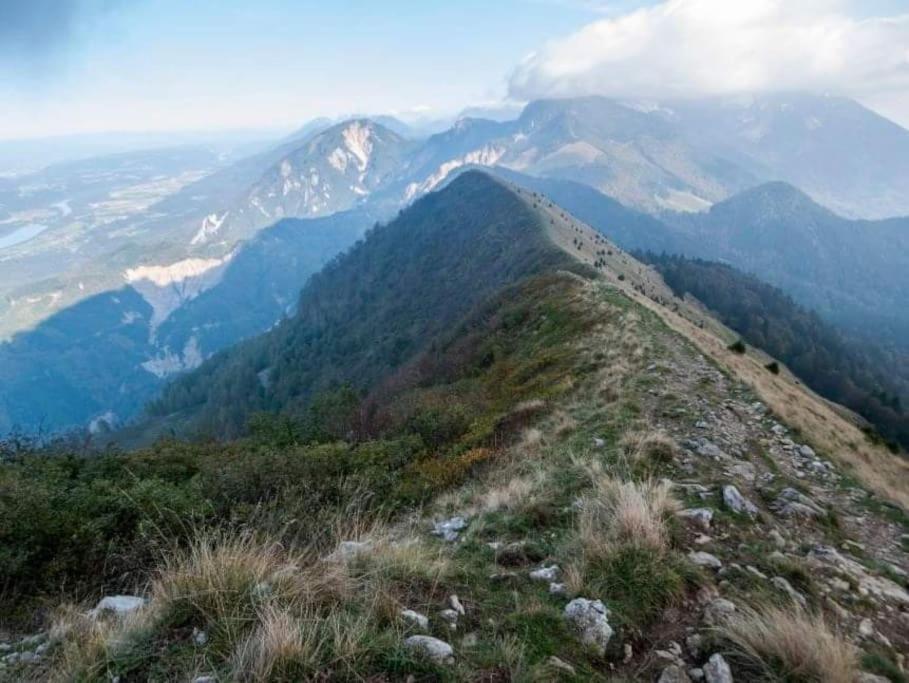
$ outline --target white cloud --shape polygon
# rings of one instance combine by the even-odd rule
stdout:
[[[509,77],[510,96],[521,99],[599,94],[625,98],[659,98],[790,90],[807,90],[848,95],[861,98],[893,100],[909,90],[909,12],[898,16],[857,19],[848,14],[846,0],[667,0],[657,5],[598,20],[528,56]]]

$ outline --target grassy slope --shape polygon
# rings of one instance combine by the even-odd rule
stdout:
[[[716,591],[720,578],[689,563],[688,549],[708,549],[730,564],[788,577],[814,609],[832,613],[822,573],[808,567],[805,552],[813,544],[859,540],[869,551],[858,559],[871,570],[879,552],[900,564],[907,556],[892,544],[906,524],[876,496],[855,497],[856,478],[896,500],[907,500],[901,464],[862,440],[857,429],[786,375],[770,375],[754,352],[741,356],[725,350],[731,335],[693,304],[674,299],[656,275],[542,198],[524,193],[520,200],[539,211],[550,239],[600,274],[538,273],[486,300],[449,332],[386,375],[362,401],[374,440],[351,446],[310,446],[252,437],[228,446],[208,445],[206,459],[179,447],[133,455],[132,471],[144,457],[166,481],[184,458],[207,472],[193,487],[215,480],[224,492],[222,518],[188,549],[169,551],[146,590],[153,603],[136,621],[97,629],[71,611],[56,619],[61,640],[47,662],[51,672],[87,681],[118,673],[139,680],[181,680],[198,673],[253,680],[301,680],[321,674],[335,680],[396,679],[412,674],[423,680],[635,680],[657,675],[662,665],[653,652],[703,626],[701,596]],[[761,493],[717,464],[678,447],[684,437],[704,433],[694,422],[709,419],[709,435],[759,471],[775,475],[774,489],[794,485],[830,505],[840,516],[795,524],[776,520]],[[561,615],[565,599],[527,577],[530,568],[557,563],[569,594],[603,598],[617,633],[603,657],[577,644]],[[819,478],[800,481],[770,436],[771,413],[749,418],[748,409],[760,396],[844,473],[837,486]],[[418,630],[399,616],[403,607],[429,615],[431,633],[455,645],[454,665],[433,665],[403,648],[403,637]],[[797,615],[782,594],[746,571],[725,573],[721,593],[741,604],[778,605]],[[880,671],[905,642],[897,623],[881,620],[872,600],[849,604],[849,630],[865,615],[892,639],[893,649],[872,648]],[[722,509],[715,488],[731,478],[761,506],[760,520],[749,523]],[[695,531],[672,518],[674,505],[706,505],[717,510],[710,545],[694,545]],[[848,645],[832,636],[843,661],[809,666],[787,680],[848,680],[854,666]],[[766,665],[777,679],[786,678],[788,661],[769,654],[734,659],[736,676],[750,681]],[[429,535],[430,521],[458,513],[470,521],[458,544],[447,544]],[[680,489],[669,494],[654,482],[661,478],[702,483],[711,493],[706,500]],[[796,649],[814,650],[826,627],[798,622]],[[369,551],[348,563],[331,552],[344,539],[370,543]],[[438,614],[456,593],[467,611],[453,632]],[[785,537],[783,564],[772,558],[766,535],[773,528]],[[710,646],[711,630],[704,650],[734,651],[731,641]],[[559,672],[551,657],[570,663],[576,674]],[[209,635],[206,645],[193,643],[193,627]]]

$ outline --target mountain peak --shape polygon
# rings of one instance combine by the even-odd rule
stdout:
[[[838,217],[834,213],[816,202],[805,193],[796,187],[784,181],[771,181],[748,189],[712,206],[709,212],[720,214],[746,209],[752,213],[756,211],[762,212],[768,216],[777,216],[782,213],[794,216],[802,216],[809,215],[821,217]]]

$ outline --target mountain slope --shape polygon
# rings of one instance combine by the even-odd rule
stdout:
[[[343,122],[317,133],[274,163],[248,190],[244,198],[232,207],[224,231],[228,233],[253,234],[257,228],[284,217],[318,217],[355,208],[378,190],[382,189],[398,174],[413,143],[368,118]]]
[[[700,214],[665,214],[661,217],[682,234],[687,241],[684,248],[687,255],[728,262],[780,288],[827,319],[859,333],[873,331],[878,338],[897,342],[909,335],[909,324],[904,303],[909,289],[909,218],[896,218],[879,221],[856,221],[845,219],[816,204],[800,191],[784,183],[770,183],[744,192]]]
[[[713,151],[749,169],[756,175],[767,180],[784,180],[799,187],[818,202],[844,215],[868,218],[909,215],[909,163],[909,131],[846,98],[800,94],[779,94],[735,100],[721,99],[666,103],[670,118],[696,146]]]
[[[35,637],[13,636],[3,677],[78,680],[115,676],[133,679],[314,680],[656,680],[710,679],[728,669],[735,680],[784,680],[796,671],[807,680],[854,683],[862,669],[893,674],[909,642],[905,627],[909,465],[864,439],[847,412],[820,400],[786,373],[765,370],[766,356],[751,348],[741,355],[726,348],[733,335],[694,301],[676,298],[657,274],[543,197],[469,172],[419,203],[332,266],[301,299],[301,327],[286,323],[249,348],[282,368],[265,374],[265,385],[290,387],[287,397],[264,391],[286,414],[256,417],[250,435],[238,441],[164,442],[139,452],[82,457],[0,450],[0,534],[3,600],[40,600],[47,592],[89,602],[55,609],[50,641],[34,656],[48,624]],[[205,390],[174,399],[218,406],[219,418],[255,384],[255,369],[233,353],[211,364],[210,378],[234,394],[228,402]],[[101,595],[137,591],[135,599],[107,600],[135,610],[127,620],[86,609]],[[343,379],[349,365],[365,395],[344,387],[308,400],[305,394],[334,375]]]
[[[529,103],[517,121],[499,122],[470,119],[460,120],[451,130],[430,138],[416,155],[408,171],[410,180],[404,195],[409,198],[433,189],[453,170],[466,165],[501,166],[526,174],[570,180],[588,185],[630,206],[649,211],[671,208],[702,208],[754,183],[754,176],[711,152],[691,146],[678,129],[658,115],[629,108],[606,98],[590,97],[564,100],[545,100]]]
[[[227,435],[240,433],[255,410],[299,413],[315,393],[347,381],[364,390],[427,346],[472,309],[501,288],[541,270],[572,266],[573,260],[553,245],[545,233],[542,218],[514,191],[486,175],[477,172],[463,174],[442,191],[421,200],[389,224],[371,231],[367,240],[310,281],[301,294],[297,315],[265,336],[212,359],[190,375],[175,382],[153,406],[153,415],[208,433]]]
[[[849,338],[811,312],[799,306],[779,290],[727,265],[675,256],[646,254],[641,259],[654,265],[667,283],[680,298],[690,294],[702,302],[727,325],[742,335],[744,340],[786,363],[799,378],[820,394],[861,414],[886,438],[909,449],[909,416],[902,403],[909,400],[909,352],[887,354],[882,347]]]
[[[48,318],[32,331],[21,333],[0,348],[0,435],[16,428],[28,434],[86,428],[104,428],[130,419],[166,380],[201,363],[209,355],[269,328],[290,311],[304,282],[335,255],[357,241],[373,220],[367,213],[344,213],[321,219],[280,221],[237,250],[204,292],[198,293],[198,279],[177,272],[147,270],[129,286],[94,296]],[[198,277],[211,276],[211,269]]]

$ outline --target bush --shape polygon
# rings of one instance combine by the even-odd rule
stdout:
[[[728,350],[729,350],[739,354],[744,354],[746,351],[746,346],[744,342],[740,339],[727,346]]]

